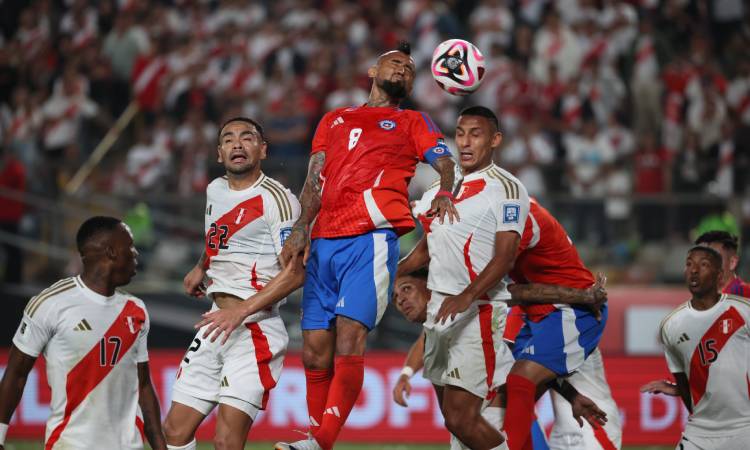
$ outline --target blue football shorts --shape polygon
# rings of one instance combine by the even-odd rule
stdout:
[[[598,345],[607,321],[607,304],[601,308],[601,320],[597,321],[591,311],[586,308],[565,306],[553,312],[540,321],[535,322],[525,319],[525,324],[519,333],[516,339],[513,352],[516,360],[528,360],[536,362],[554,372],[559,376],[565,376],[577,370]]]
[[[398,236],[393,230],[384,229],[352,237],[327,239],[323,238],[314,239],[311,243],[310,252],[306,268],[306,278],[303,290],[301,326],[303,330],[330,329],[336,316],[344,316],[357,321],[372,330],[381,319],[392,296],[399,254]]]

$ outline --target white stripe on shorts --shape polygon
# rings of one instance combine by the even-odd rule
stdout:
[[[373,239],[373,275],[377,301],[377,313],[375,323],[376,326],[381,319],[386,309],[388,302],[388,291],[390,279],[390,274],[387,265],[389,251],[386,234],[381,232],[372,233]]]
[[[580,333],[576,326],[576,317],[573,309],[568,306],[561,308],[562,318],[562,329],[565,346],[564,351],[566,355],[566,370],[569,373],[579,368],[583,363],[585,359],[585,351],[580,345],[578,341]]]

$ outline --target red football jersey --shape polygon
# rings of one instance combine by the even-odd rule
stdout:
[[[515,283],[538,283],[563,286],[580,289],[585,289],[593,285],[596,280],[582,262],[578,253],[561,224],[534,199],[530,200],[530,208],[514,267],[509,275]],[[522,306],[520,308],[531,321],[539,321],[557,308],[553,304]],[[509,314],[505,335],[506,340],[514,341],[516,336],[522,325],[517,309]]]
[[[392,107],[374,107],[360,106],[333,110],[325,115],[319,123],[312,144],[312,153],[325,152],[325,162],[321,175],[323,186],[321,206],[311,234],[312,238],[330,238],[360,235],[379,228],[392,228],[400,235],[412,230],[415,224],[409,210],[407,186],[414,173],[418,161],[430,162],[449,153],[441,132],[426,113]]]

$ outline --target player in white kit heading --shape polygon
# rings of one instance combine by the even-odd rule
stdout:
[[[661,324],[660,337],[664,346],[667,363],[676,381],[678,391],[691,414],[676,450],[746,450],[750,442],[750,393],[748,377],[750,370],[750,302],[745,298],[718,292],[722,282],[722,257],[715,249],[697,245],[689,250],[686,261],[685,276],[692,298],[669,314]]]
[[[207,204],[205,214],[205,248],[200,261],[183,280],[186,293],[196,296],[209,295],[213,301],[212,311],[231,310],[254,302],[253,296],[262,290],[281,270],[278,255],[300,212],[298,200],[278,182],[266,176],[261,170],[261,162],[266,156],[267,147],[261,126],[253,120],[241,117],[228,120],[219,131],[218,160],[226,168],[226,175],[211,182],[207,189]],[[279,379],[288,342],[285,326],[278,312],[279,301],[271,306],[256,312],[238,323],[245,324],[227,333],[223,340],[207,339],[208,327],[202,327],[190,345],[178,371],[173,393],[173,402],[164,424],[169,449],[194,449],[196,445],[194,435],[199,425],[218,403],[215,443],[217,449],[243,449],[248,432],[259,410],[265,409],[269,393]]]
[[[48,382],[52,392],[51,411],[45,434],[45,449],[86,449],[99,448],[130,450],[142,449],[144,433],[153,449],[166,449],[160,421],[160,408],[151,382],[148,362],[147,341],[149,318],[142,300],[115,288],[128,284],[135,274],[137,252],[129,228],[118,219],[110,217],[93,217],[84,222],[77,233],[77,245],[83,261],[83,270],[81,275],[60,280],[30,300],[25,308],[21,323],[13,339],[7,367],[0,385],[0,447],[2,449],[8,424],[21,398],[27,377],[39,355],[44,354]]]

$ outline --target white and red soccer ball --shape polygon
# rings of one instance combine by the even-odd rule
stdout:
[[[467,95],[477,90],[480,85],[485,72],[484,57],[474,44],[460,39],[450,39],[439,44],[433,54],[431,65],[431,72],[436,82],[442,89],[451,94],[460,96]]]

